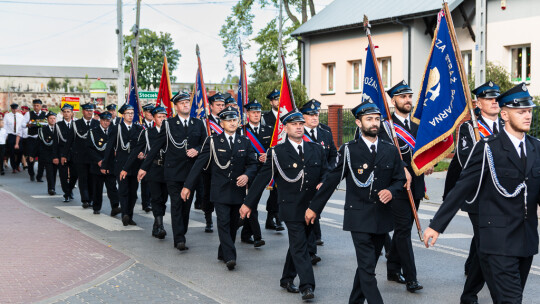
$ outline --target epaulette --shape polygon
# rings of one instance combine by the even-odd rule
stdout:
[[[498,138],[498,134],[492,134],[492,135],[482,138],[481,140],[485,142],[489,142],[494,140]]]
[[[393,147],[394,144],[384,139],[380,139],[380,142],[385,144],[392,145]]]

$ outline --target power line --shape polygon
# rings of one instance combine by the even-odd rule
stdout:
[[[113,3],[87,3],[65,2],[46,2],[28,1],[6,0],[0,0],[0,3],[12,4],[33,5],[39,5],[72,6],[117,6]],[[159,3],[151,4],[154,6],[171,6],[194,5],[219,4],[227,4],[236,3],[236,1],[225,0],[227,1],[210,1],[188,2],[173,2]],[[134,6],[137,4],[125,4],[122,6]]]

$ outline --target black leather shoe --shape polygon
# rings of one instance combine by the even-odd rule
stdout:
[[[124,215],[122,218],[122,222],[124,226],[128,226],[131,219],[130,219],[129,215]]]
[[[277,231],[282,231],[286,228],[284,228],[282,222],[279,217],[278,213],[276,213],[274,217],[275,217],[276,232]]]
[[[94,209],[93,214],[99,215],[100,213],[100,211],[99,210],[95,210]]]
[[[227,261],[226,264],[227,267],[229,271],[235,270],[234,269],[236,265],[236,261],[234,260],[229,260],[231,261]]]
[[[55,190],[51,189],[49,191],[48,189],[48,194],[52,196],[56,194]]]
[[[406,283],[406,288],[408,292],[414,293],[415,291],[423,289],[423,287],[419,282],[415,280],[416,281],[411,281]]]
[[[137,225],[136,222],[135,222],[131,219],[129,219],[128,224],[131,225],[136,226]]]
[[[176,249],[178,249],[180,251],[184,251],[188,249],[188,248],[185,243],[186,242],[180,242],[176,244]]]
[[[152,211],[152,208],[150,206],[146,206],[143,210],[147,213]]]
[[[36,181],[39,182],[43,182],[43,180],[41,178],[37,178]]]
[[[34,176],[30,176],[30,181],[35,181],[35,177]]]
[[[254,240],[250,237],[249,239],[242,239],[241,242],[244,243],[250,244],[254,244]]]
[[[152,230],[152,236],[157,238],[158,228],[158,226],[156,222],[154,222]]]
[[[255,240],[254,243],[254,247],[257,248],[262,246],[265,245],[265,241],[261,239],[259,240]]]
[[[64,195],[64,200],[63,201],[64,203],[68,203],[70,200],[68,196]]]
[[[460,301],[460,304],[478,304],[480,303],[476,300],[471,300],[473,301]]]
[[[285,283],[280,283],[280,286],[285,289],[290,293],[299,293],[299,290],[297,286],[292,282],[287,282]]]
[[[302,300],[309,300],[314,298],[315,297],[313,291],[311,287],[309,287],[302,291]]]
[[[324,241],[320,240],[322,239],[317,239],[315,243],[316,243],[317,246],[323,246],[324,245]]]
[[[113,217],[117,215],[121,212],[121,208],[120,207],[116,207],[112,209],[110,215],[111,216]]]
[[[314,265],[315,265],[322,260],[320,257],[315,254],[311,255],[311,264]]]
[[[405,279],[401,273],[388,273],[387,276],[387,280],[390,281],[394,281],[401,284],[405,284],[406,283]]]
[[[266,223],[265,224],[265,229],[272,230],[276,230],[276,226],[273,220],[271,219],[267,219]]]
[[[157,224],[156,231],[156,237],[159,239],[164,239],[166,235],[166,230],[164,229],[163,222],[163,216],[157,216],[156,219],[156,226]],[[186,248],[187,250],[187,247]]]
[[[204,231],[207,233],[212,233],[213,231],[213,224],[211,223],[207,223]]]
[[[90,207],[89,203],[87,202],[83,202],[82,204],[82,208],[86,209]]]

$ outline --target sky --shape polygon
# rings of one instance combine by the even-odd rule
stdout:
[[[116,0],[0,0],[0,27],[2,31],[0,35],[0,64],[41,65],[51,66],[118,67],[117,46],[117,11]],[[180,50],[181,56],[178,66],[172,75],[177,77],[176,82],[194,82],[197,65],[195,46],[199,44],[205,82],[210,83],[220,82],[227,76],[226,63],[230,59],[237,63],[237,58],[226,57],[219,33],[221,26],[237,1],[229,0],[142,0],[140,26],[158,32],[170,32],[176,48]],[[123,0],[123,34],[130,34],[130,30],[135,23],[136,11],[136,0]],[[277,8],[268,7],[254,10],[255,15],[254,34],[279,13]],[[249,63],[255,61],[256,45],[252,42],[252,48],[244,51],[244,60]],[[333,0],[315,0],[317,13]]]

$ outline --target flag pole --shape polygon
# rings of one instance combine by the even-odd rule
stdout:
[[[247,83],[248,82],[244,81],[245,76],[246,78],[242,52],[243,50],[241,43],[241,41],[239,38],[239,43],[238,45],[240,57],[240,83],[244,83],[243,84],[241,88],[241,94],[242,100],[240,101],[242,105],[242,113],[240,113],[242,116],[243,132],[244,136],[246,134],[247,122],[247,118],[245,106],[247,103]]]
[[[368,17],[364,14],[364,20],[363,24],[366,35],[368,39],[370,51],[372,55],[372,58],[376,73],[379,86],[383,99],[385,110],[387,115],[387,119],[391,127],[390,127],[392,138],[394,144],[397,149],[401,159],[403,160],[400,150],[398,141],[393,121],[384,90],[383,91],[384,87],[382,85],[382,80],[374,50],[373,44],[372,42],[370,29],[371,25],[369,23]],[[413,214],[415,220],[418,233],[420,239],[423,243],[423,235],[417,212],[416,207],[412,193],[410,189],[407,189],[408,198],[410,203]]]
[[[284,72],[285,77],[286,75],[286,79],[290,97],[291,97],[291,101],[293,108],[293,110],[297,108],[296,105],[291,85],[286,65],[285,57],[282,49],[280,49],[280,54],[283,66]]]
[[[201,86],[202,86],[201,90],[203,95],[203,99],[205,110],[205,117],[208,136],[211,136],[211,131],[209,125],[209,108],[208,103],[205,86],[204,87],[204,82],[203,78],[201,61],[200,56],[200,52],[198,44],[196,44],[196,53],[198,61],[198,70],[201,81]]]
[[[478,122],[476,117],[474,113],[474,109],[472,104],[470,88],[467,82],[467,76],[464,71],[464,67],[462,58],[460,50],[458,45],[451,13],[449,9],[447,1],[443,1],[443,8],[449,30],[453,48],[455,53],[462,84],[465,94],[467,105],[469,109],[471,120],[473,124],[476,141],[480,141],[480,136],[478,128]]]
[[[143,113],[141,104],[139,98],[138,94],[137,75],[135,72],[133,63],[133,59],[131,57],[131,65],[130,78],[133,77],[133,81],[135,92],[136,99],[139,111],[139,123],[141,123],[143,118]],[[131,83],[131,78],[130,81]]]

